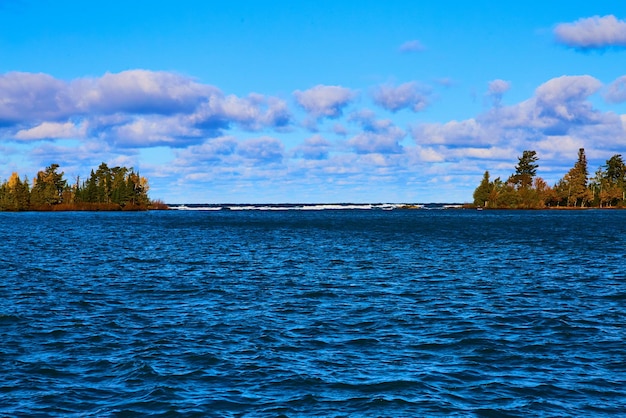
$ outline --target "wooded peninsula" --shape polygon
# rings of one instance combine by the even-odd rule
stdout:
[[[503,182],[499,177],[492,181],[488,170],[486,171],[480,184],[473,193],[474,206],[481,208],[498,209],[532,209],[555,208],[584,208],[588,207],[609,208],[626,208],[626,166],[620,154],[613,155],[603,166],[598,168],[593,177],[589,177],[585,151],[582,147],[578,153],[578,159],[566,175],[551,188],[541,177],[536,176],[538,156],[536,152],[531,150],[524,151],[515,168],[516,172]]]
[[[11,177],[0,185],[0,211],[102,211],[164,209],[168,208],[163,202],[150,200],[148,196],[149,185],[147,179],[139,175],[133,168],[117,167],[109,168],[107,164],[103,162],[94,172],[92,168],[89,178],[82,182],[78,176],[74,184],[69,184],[64,177],[64,173],[58,171],[59,165],[54,163],[44,170],[38,172],[31,185],[27,177],[20,179],[18,173],[14,172]]]

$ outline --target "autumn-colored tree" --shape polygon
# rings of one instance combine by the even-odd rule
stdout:
[[[27,210],[30,202],[30,193],[28,181],[26,177],[21,181],[17,172],[13,172],[9,180],[0,185],[0,210],[17,211]]]
[[[157,207],[162,209],[167,207],[161,202],[155,206],[148,196],[149,185],[148,180],[137,173],[132,168],[120,167],[109,168],[106,163],[102,163],[95,171],[91,169],[91,174],[87,181],[81,183],[80,178],[76,178],[75,184],[69,186],[63,177],[64,173],[58,172],[59,164],[53,164],[38,172],[33,182],[32,191],[29,187],[28,178],[20,179],[17,173],[13,173],[9,179],[0,184],[0,211],[12,211],[32,209],[37,210],[143,210]]]
[[[522,156],[518,158],[516,172],[509,177],[505,184],[499,178],[490,183],[487,171],[481,183],[474,193],[474,201],[477,206],[488,191],[487,206],[491,208],[539,208],[565,205],[563,206],[585,207],[593,205],[602,207],[607,206],[626,205],[626,164],[619,154],[613,155],[605,164],[597,170],[593,178],[589,178],[587,161],[584,148],[579,148],[578,157],[574,165],[553,187],[549,187],[543,179],[536,176],[537,163],[538,159],[535,151],[524,151]]]
[[[584,207],[589,202],[593,200],[593,193],[588,187],[588,171],[586,158],[584,148],[580,148],[578,154],[578,159],[574,166],[557,184],[556,188],[562,200],[568,206],[577,206]]]

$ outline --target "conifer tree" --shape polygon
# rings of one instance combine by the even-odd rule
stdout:
[[[31,204],[36,207],[55,205],[62,202],[62,198],[63,192],[66,186],[66,182],[63,178],[64,172],[58,173],[59,164],[52,164],[43,171],[38,171],[31,194]]]
[[[473,194],[474,201],[474,205],[478,207],[483,207],[488,205],[489,200],[492,187],[493,187],[490,181],[489,171],[485,171],[483,178],[479,186],[475,190]]]
[[[588,173],[587,162],[584,148],[580,148],[578,154],[578,159],[574,166],[565,177],[566,183],[568,187],[568,206],[572,205],[575,206],[585,206],[587,202],[593,198],[587,187],[588,181]]]
[[[513,184],[518,189],[531,187],[533,183],[533,178],[535,177],[538,166],[536,163],[539,159],[536,154],[536,151],[532,150],[525,150],[520,158],[518,156],[518,163],[516,167],[516,172],[509,178],[509,182]]]
[[[600,178],[595,181],[600,183],[600,201],[606,203],[610,206],[616,205],[622,202],[626,199],[626,165],[623,160],[621,155],[616,154],[606,161],[606,165],[597,172],[595,176]]]

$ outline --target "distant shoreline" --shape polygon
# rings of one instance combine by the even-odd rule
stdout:
[[[63,204],[18,211],[5,210],[0,213],[35,212],[129,212],[168,211],[230,211],[234,212],[243,211],[343,211],[347,210],[362,211],[372,210],[377,211],[421,211],[444,210],[497,211],[575,211],[598,210],[621,210],[626,208],[617,206],[609,207],[563,207],[523,208],[483,208],[468,204],[431,203],[423,204],[342,203],[329,203],[317,204],[311,203],[301,204],[297,203],[263,204],[169,204],[158,202],[148,207],[144,206],[127,206],[95,204],[71,205]]]

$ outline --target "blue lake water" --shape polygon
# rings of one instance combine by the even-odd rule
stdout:
[[[173,211],[134,213],[0,213],[0,416],[213,416],[218,417],[335,416],[612,416],[626,412],[626,211],[586,211],[352,210],[292,211]]]

